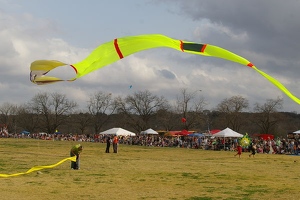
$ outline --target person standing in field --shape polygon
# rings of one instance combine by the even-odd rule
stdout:
[[[71,162],[71,169],[77,170],[80,169],[80,155],[83,149],[83,146],[80,144],[76,144],[78,145],[73,146],[70,151],[70,155],[71,157],[76,156],[76,162],[72,161]]]
[[[237,153],[233,156],[237,156],[238,154],[239,157],[239,159],[242,153],[242,148],[240,144],[237,144],[237,149],[236,147]]]
[[[113,142],[113,152],[116,153],[118,152],[118,139],[117,134],[115,137],[114,135]]]
[[[252,155],[253,159],[256,153],[256,144],[252,143],[251,148],[250,146],[251,154],[248,156],[251,157]]]
[[[109,153],[110,149],[111,139],[110,137],[107,137],[106,143],[107,145],[106,144],[106,149],[105,153]]]

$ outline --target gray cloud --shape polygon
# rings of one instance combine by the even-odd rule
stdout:
[[[262,53],[266,55],[276,55],[277,58],[286,59],[293,59],[300,54],[294,50],[300,48],[299,38],[300,26],[300,11],[299,13],[300,1],[294,1],[268,0],[263,1],[257,0],[248,1],[240,0],[232,0],[224,1],[212,0],[202,1],[192,0],[190,1],[178,1],[180,5],[180,13],[196,21],[208,20],[212,24],[227,27],[232,32],[237,34],[242,33],[246,33],[248,37],[246,43],[240,46],[240,50],[246,48],[258,53]],[[241,42],[239,41],[231,40],[222,33],[214,33],[212,32],[208,39],[213,41],[218,40],[229,40],[230,43]]]
[[[158,70],[158,73],[164,77],[164,78],[169,79],[176,79],[176,75],[171,71],[164,69],[160,70]]]

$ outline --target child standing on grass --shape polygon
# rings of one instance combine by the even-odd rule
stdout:
[[[240,144],[237,144],[237,149],[236,147],[237,153],[233,156],[237,156],[238,154],[239,157],[239,159],[242,153],[242,148]]]
[[[248,156],[251,157],[252,155],[253,159],[256,153],[256,144],[252,143],[250,150],[251,148],[251,154]]]

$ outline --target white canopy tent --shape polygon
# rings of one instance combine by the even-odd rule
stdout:
[[[243,135],[234,131],[231,129],[227,127],[227,128],[213,135],[215,137],[224,137],[222,138],[228,137],[239,138],[243,137]],[[224,143],[224,151],[225,149],[225,141]]]
[[[157,134],[159,133],[154,130],[150,128],[144,131],[141,131],[140,134],[144,134],[155,135],[159,135]]]
[[[300,134],[300,130],[296,130],[298,131],[292,132],[295,134]]]
[[[237,138],[243,137],[243,135],[234,131],[231,129],[227,127],[227,128],[213,135],[215,137],[239,137]]]
[[[111,129],[101,132],[100,133],[100,134],[109,135],[125,136],[135,136],[136,134],[127,130],[120,128],[111,128]]]

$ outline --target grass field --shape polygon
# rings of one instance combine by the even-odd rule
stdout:
[[[194,200],[227,199],[287,199],[291,200],[300,198],[300,156],[257,154],[255,158],[248,158],[249,153],[243,153],[240,159],[234,156],[235,152],[221,151],[210,151],[180,148],[167,148],[119,145],[119,153],[105,154],[105,144],[95,143],[82,143],[84,149],[81,158],[81,170],[71,170],[69,160],[54,168],[42,170],[38,172],[7,178],[0,178],[0,188],[1,199],[9,200],[18,199],[38,200],[45,199],[61,199],[65,200],[72,199],[126,199],[168,199],[175,200],[179,199]],[[34,166],[54,164],[69,156],[69,149],[77,142],[61,141],[51,141],[16,139],[6,139],[0,138],[0,174],[10,174],[24,172]]]

